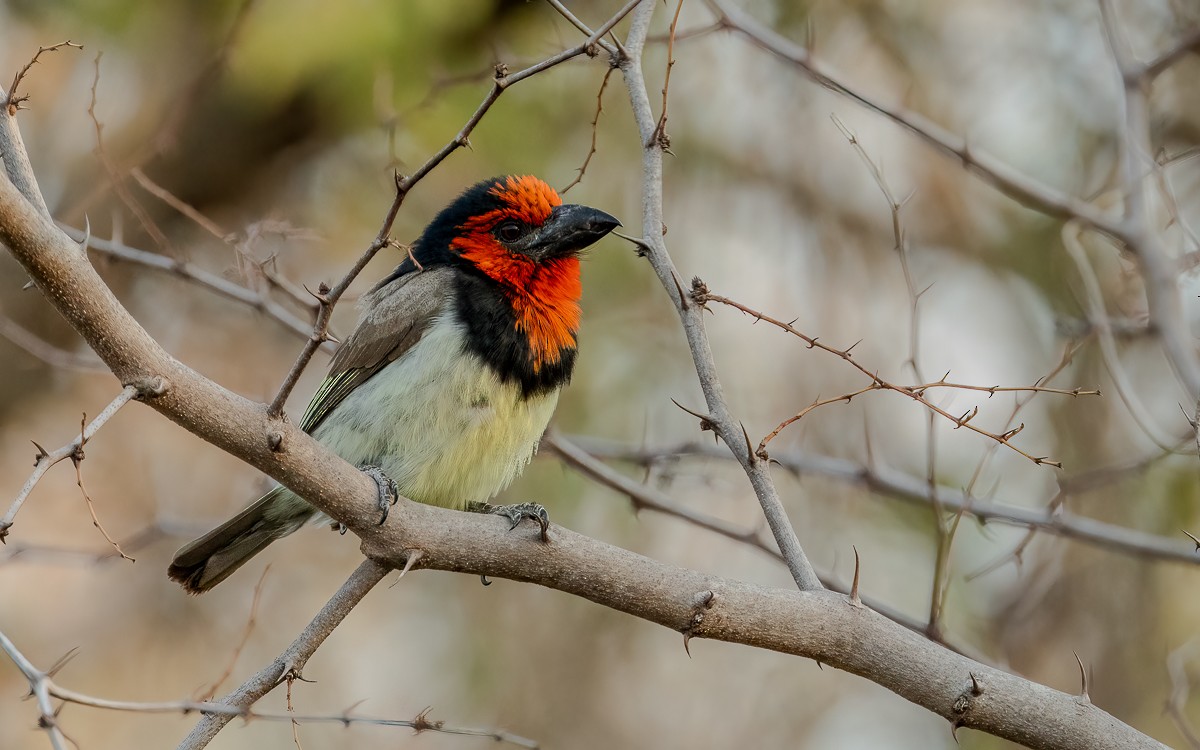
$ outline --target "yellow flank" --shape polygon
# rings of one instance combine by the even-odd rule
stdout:
[[[417,502],[459,509],[474,501],[487,501],[508,486],[530,461],[557,403],[558,392],[523,399],[517,383],[504,383],[475,355],[463,350],[465,331],[449,305],[412,349],[353,391],[313,433],[314,437],[354,465],[377,465],[394,480],[401,494]]]

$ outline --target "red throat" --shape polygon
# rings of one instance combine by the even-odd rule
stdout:
[[[581,313],[579,302],[582,292],[579,259],[574,257],[557,258],[538,263],[524,256],[508,252],[487,234],[472,234],[453,240],[463,258],[469,260],[482,272],[501,286],[516,315],[516,325],[527,337],[531,348],[533,369],[537,371],[544,365],[555,364],[561,359],[563,350],[576,347]]]

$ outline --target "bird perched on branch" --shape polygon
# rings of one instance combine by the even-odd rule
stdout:
[[[335,353],[328,374],[303,416],[301,427],[340,456],[369,472],[380,485],[381,524],[397,493],[421,503],[504,515],[514,527],[527,517],[539,521],[545,535],[547,512],[536,503],[494,507],[485,502],[510,484],[530,460],[575,364],[581,293],[579,253],[621,224],[605,212],[579,205],[563,205],[555,190],[537,178],[508,176],[477,183],[440,212],[415,243],[408,258],[362,298],[359,324]],[[281,485],[231,519],[178,551],[167,574],[191,593],[201,593],[217,585],[266,546],[318,517],[318,510]]]

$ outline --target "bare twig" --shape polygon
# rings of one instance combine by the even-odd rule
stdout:
[[[882,379],[879,375],[860,364],[851,354],[853,345],[843,350],[823,343],[818,338],[808,336],[791,325],[721,295],[712,294],[705,288],[694,293],[693,298],[700,303],[712,301],[732,307],[759,320],[770,323],[799,338],[811,348],[816,348],[838,356],[871,380],[869,385],[859,390],[825,402],[826,403],[849,399],[862,393],[874,390],[887,390],[901,394],[919,403],[927,409],[953,423],[956,429],[963,427],[1005,446],[1036,464],[1062,468],[1061,463],[1046,456],[1035,456],[1011,443],[1012,438],[1023,430],[1024,425],[1000,433],[992,432],[977,426],[972,421],[978,412],[977,408],[957,416],[928,400],[924,395],[925,391],[937,387],[962,387],[946,380],[909,386],[899,385]],[[766,445],[788,426],[813,409],[811,405],[797,415],[786,419],[760,442],[756,452],[760,458],[767,458]],[[1063,390],[1034,385],[1025,387],[1011,387],[1013,391],[1059,392],[1072,396],[1101,394],[1098,390]],[[970,390],[985,391],[991,394],[1006,389],[1001,387],[968,386]]]
[[[4,540],[13,524],[16,515],[32,491],[46,471],[55,464],[65,459],[80,456],[84,444],[93,437],[100,428],[126,404],[140,394],[152,392],[135,385],[126,385],[120,394],[85,427],[81,431],[80,436],[61,448],[48,452],[36,443],[38,450],[33,471],[0,521],[0,541]]]
[[[21,109],[21,104],[28,99],[27,95],[19,95],[18,92],[20,84],[33,66],[38,62],[42,54],[57,51],[65,47],[83,50],[83,45],[68,40],[47,46],[41,46],[29,61],[15,74],[7,95],[2,103],[9,111],[10,115],[16,114],[17,110]]]
[[[1101,285],[1083,247],[1080,237],[1081,228],[1076,221],[1065,222],[1060,235],[1068,255],[1076,265],[1083,288],[1084,303],[1088,319],[1096,333],[1101,355],[1121,401],[1137,426],[1155,445],[1164,450],[1170,450],[1172,439],[1164,434],[1153,422],[1148,410],[1142,401],[1138,388],[1134,386],[1120,357],[1114,335],[1109,324]]]
[[[820,590],[821,584],[805,554],[787,516],[770,473],[768,462],[759,459],[744,441],[744,433],[730,412],[724,398],[704,324],[702,306],[689,304],[663,239],[662,184],[662,147],[652,138],[656,124],[651,109],[640,59],[656,3],[646,0],[634,15],[626,45],[628,54],[621,66],[641,140],[643,144],[643,235],[640,245],[680,316],[709,413],[707,421],[736,457],[748,476],[771,530],[798,587],[803,590]]]
[[[109,373],[109,369],[99,360],[88,353],[78,353],[60,348],[43,339],[6,316],[0,314],[0,335],[29,354],[53,367],[91,373]]]
[[[62,43],[39,48],[30,61],[16,74],[8,93],[0,86],[0,161],[8,178],[27,201],[40,213],[47,218],[51,215],[39,187],[19,130],[16,123],[16,116],[26,98],[18,94],[18,87],[24,77],[44,52],[70,47],[81,49],[83,47],[68,40]]]
[[[280,656],[222,699],[219,703],[244,711],[273,689],[290,675],[300,676],[309,658],[358,603],[388,572],[390,568],[367,559],[362,563],[296,639]],[[198,750],[205,747],[236,714],[207,713],[179,746],[179,750]]]
[[[589,151],[581,165],[577,170],[577,176],[561,191],[562,195],[581,182],[588,167],[597,149],[598,124],[603,108],[603,96],[611,76],[616,69],[615,67],[609,67],[605,74],[598,92],[596,110],[591,125],[592,131]]]
[[[959,162],[969,171],[1022,205],[1049,215],[1065,219],[1076,218],[1100,232],[1119,240],[1124,236],[1124,228],[1118,220],[1105,214],[1093,205],[1030,178],[991,156],[976,151],[962,138],[942,128],[921,115],[888,105],[844,83],[842,76],[814,59],[809,50],[781,36],[725,0],[707,0],[723,27],[735,30],[757,46],[793,65],[811,80],[897,123],[940,152]]]
[[[548,3],[568,21],[586,36],[590,37],[594,34],[587,26],[558,0],[548,0]],[[605,50],[614,59],[618,57],[621,53],[615,45],[602,38],[602,36],[596,40],[596,44]]]
[[[69,654],[45,672],[38,670],[4,633],[0,631],[0,648],[18,667],[30,685],[31,694],[39,698],[39,709],[43,712],[38,722],[51,733],[53,746],[57,749],[63,747],[55,740],[54,733],[60,734],[59,741],[65,739],[57,725],[51,699],[56,698],[65,702],[106,710],[142,713],[197,713],[249,720],[288,721],[294,724],[333,723],[349,726],[356,724],[363,725],[412,728],[415,732],[431,731],[446,734],[481,737],[522,747],[537,748],[537,742],[502,730],[448,726],[445,722],[428,719],[428,710],[423,711],[411,720],[367,717],[351,713],[353,707],[339,714],[329,715],[298,715],[290,711],[285,714],[262,712],[215,702],[190,700],[149,702],[117,701],[86,694],[60,686],[54,680],[54,675],[73,654]]]
[[[209,233],[221,241],[225,241],[229,234],[198,210],[149,178],[140,167],[134,166],[129,173],[141,187]]]
[[[94,526],[98,530],[120,558],[135,562],[134,558],[128,555],[102,525],[96,513],[94,502],[87,491],[83,481],[82,472],[82,462],[85,456],[83,448],[86,443],[86,438],[85,434],[87,429],[85,413],[81,421],[78,447],[70,456],[76,472],[76,481],[89,512]]]
[[[248,306],[282,325],[290,331],[306,338],[311,334],[311,324],[302,320],[267,294],[236,284],[221,276],[204,270],[189,262],[134,248],[114,240],[106,240],[88,236],[88,248],[100,252],[106,257],[119,261],[133,263],[176,276],[192,284]],[[60,225],[66,233],[74,239],[81,241],[87,236],[84,231]],[[331,352],[333,345],[322,347]]]
[[[652,137],[664,152],[670,153],[670,138],[666,131],[666,126],[668,118],[668,96],[671,74],[675,63],[674,54],[674,45],[677,26],[683,3],[683,0],[678,0],[677,6],[670,25],[667,46],[667,60],[662,91],[662,103],[661,112]]]
[[[161,250],[173,251],[169,239],[141,204],[126,187],[124,177],[114,161],[109,155],[105,146],[103,134],[103,125],[96,114],[97,92],[100,79],[100,63],[103,55],[102,51],[96,54],[94,62],[94,76],[91,88],[91,97],[87,112],[93,124],[95,136],[95,146],[94,153],[108,177],[111,187],[121,202],[126,206],[153,241]]]
[[[1200,356],[1184,315],[1174,263],[1169,260],[1159,237],[1152,226],[1146,177],[1158,169],[1151,144],[1148,91],[1142,68],[1132,60],[1126,42],[1119,33],[1110,0],[1099,0],[1107,40],[1121,80],[1120,178],[1124,201],[1123,230],[1115,237],[1137,258],[1144,280],[1148,311],[1168,360],[1193,400],[1200,400]]]
[[[984,523],[993,522],[1030,529],[1082,542],[1113,552],[1149,559],[1200,565],[1200,556],[1191,544],[1060,511],[1022,507],[968,496],[962,490],[942,485],[938,489],[938,498],[944,510],[950,513],[962,512]],[[797,476],[818,475],[866,488],[881,495],[921,505],[929,505],[932,501],[925,481],[902,472],[878,466],[865,466],[854,461],[804,451],[790,451],[774,454],[771,460]],[[702,442],[669,446],[645,448],[580,436],[567,436],[571,441],[595,457],[648,465],[667,459],[690,456],[708,459],[727,460],[731,458],[725,450]]]
[[[222,683],[231,675],[239,657],[252,634],[257,621],[257,613],[265,581],[272,565],[268,563],[264,568],[254,589],[249,615],[241,637],[231,654],[230,658],[222,672],[211,685],[204,688],[197,693],[200,697],[207,698],[213,696]]]
[[[16,647],[4,633],[0,631],[0,649],[7,654],[29,683],[30,693],[36,700],[39,712],[38,726],[47,732],[53,750],[66,750],[67,739],[58,724],[57,716],[58,712],[54,707],[50,690],[51,681],[49,675],[37,669]]]

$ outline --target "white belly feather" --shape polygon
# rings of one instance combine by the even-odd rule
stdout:
[[[316,429],[313,436],[354,465],[376,464],[395,481],[401,494],[418,502],[461,509],[471,502],[488,500],[509,485],[530,461],[557,403],[558,391],[524,399],[516,383],[504,383],[476,356],[463,350],[464,330],[452,312],[442,314],[413,348],[357,388]]]

